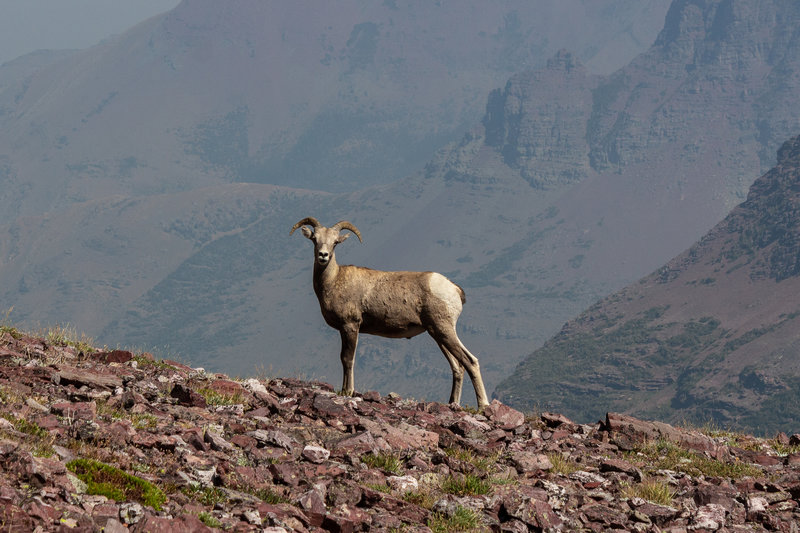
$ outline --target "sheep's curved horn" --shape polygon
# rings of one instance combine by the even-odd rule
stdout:
[[[323,225],[316,219],[312,217],[306,217],[301,220],[294,225],[290,231],[290,235],[297,229],[302,226],[306,225],[310,225],[315,229]]]
[[[343,230],[348,230],[354,233],[358,238],[360,242],[363,242],[360,232],[353,224],[348,221],[340,221],[332,226],[332,229]]]

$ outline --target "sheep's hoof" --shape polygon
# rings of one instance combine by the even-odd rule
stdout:
[[[341,389],[337,391],[337,395],[342,396],[350,397],[353,396],[354,391],[346,391],[342,389]]]

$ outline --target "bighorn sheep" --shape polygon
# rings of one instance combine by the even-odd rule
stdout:
[[[450,403],[460,403],[464,369],[472,379],[479,410],[488,404],[477,358],[470,353],[457,336],[456,323],[465,301],[464,291],[441,274],[433,272],[388,272],[350,265],[338,265],[334,253],[334,248],[348,238],[350,234],[340,234],[341,229],[354,233],[362,243],[360,231],[348,221],[341,221],[328,228],[323,226],[312,216],[296,222],[289,234],[300,228],[304,236],[314,242],[314,258],[313,285],[325,322],[340,332],[342,342],[340,355],[343,368],[342,394],[354,393],[353,367],[359,332],[393,338],[410,338],[427,331],[434,339],[450,365],[453,376]]]

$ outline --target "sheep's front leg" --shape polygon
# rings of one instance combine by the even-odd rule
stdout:
[[[342,343],[340,356],[343,368],[343,380],[341,394],[346,395],[352,395],[354,391],[354,365],[355,355],[358,339],[358,326],[345,326],[340,332],[341,339]]]

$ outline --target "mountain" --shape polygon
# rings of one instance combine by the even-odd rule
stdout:
[[[479,414],[441,403],[425,403],[372,391],[343,398],[328,384],[287,378],[233,379],[129,350],[100,351],[67,335],[29,336],[5,324],[0,335],[0,456],[0,484],[4,487],[0,516],[10,531],[72,531],[191,532],[234,531],[306,532],[419,531],[639,530],[658,529],[791,531],[800,518],[799,434],[762,440],[741,433],[716,436],[610,413],[603,424],[581,425],[553,412],[531,417],[495,401]]]
[[[480,119],[486,94],[522,68],[540,65],[559,48],[569,45],[606,73],[650,45],[666,10],[667,0],[622,0],[546,2],[474,1],[462,4],[456,12],[443,4],[417,0],[382,2],[358,0],[331,3],[185,0],[172,11],[145,21],[120,36],[20,77],[16,68],[11,83],[0,82],[1,223],[18,216],[59,210],[67,203],[100,199],[116,194],[142,196],[195,189],[232,182],[253,182],[342,192],[396,180],[420,169],[439,147],[456,140]],[[43,65],[35,54],[12,63]],[[12,76],[10,67],[0,74]]]
[[[468,299],[458,326],[461,338],[479,360],[489,390],[511,374],[523,356],[552,336],[564,322],[600,299],[659,267],[691,244],[741,202],[752,179],[775,163],[763,153],[778,150],[777,138],[794,136],[800,110],[795,104],[800,8],[793,2],[742,3],[674,1],[653,46],[610,75],[594,73],[576,52],[557,50],[539,68],[521,69],[502,88],[484,92],[485,112],[457,142],[429,147],[434,155],[405,178],[346,192],[313,190],[307,173],[289,183],[231,182],[181,147],[168,148],[176,139],[155,141],[163,131],[187,133],[187,128],[157,127],[145,141],[159,144],[142,156],[194,162],[198,175],[156,172],[156,165],[131,166],[130,178],[114,181],[109,165],[81,167],[82,182],[63,177],[75,186],[47,193],[57,196],[83,186],[94,198],[78,195],[57,202],[58,209],[18,217],[4,225],[0,239],[0,300],[14,321],[31,325],[66,322],[109,345],[135,346],[181,357],[209,370],[241,375],[259,371],[340,382],[339,336],[323,322],[311,285],[312,256],[308,241],[287,231],[296,221],[311,214],[327,224],[346,218],[360,228],[365,243],[351,239],[337,249],[338,261],[376,268],[441,271],[465,288]],[[356,359],[356,390],[393,391],[418,398],[441,399],[451,372],[431,339],[391,340],[362,336]],[[201,81],[181,88],[189,97],[171,91],[157,75],[134,80],[152,80],[147,94],[173,100],[155,122],[190,104]],[[215,27],[212,17],[202,24],[182,11],[182,19],[153,19],[122,37],[136,40],[166,20],[181,20],[186,28]],[[217,121],[204,130],[211,139],[242,130]],[[43,197],[21,210],[51,208],[52,202]],[[35,135],[22,127],[19,155]],[[55,164],[50,153],[29,159],[33,164]],[[111,133],[96,136],[97,149],[112,141]],[[115,127],[137,130],[120,115]],[[245,162],[227,152],[218,161]],[[37,185],[28,183],[18,194],[31,193]],[[138,172],[152,173],[153,182],[138,178]],[[47,124],[73,109],[66,105]],[[185,11],[207,4],[183,3]],[[194,56],[186,52],[181,59],[189,64]],[[191,72],[202,73],[200,59]],[[104,116],[111,103],[92,117]],[[228,96],[213,99],[221,106]]]
[[[496,396],[520,408],[560,409],[579,420],[591,420],[603,415],[604,408],[667,421],[711,422],[724,427],[742,428],[767,434],[800,427],[800,339],[800,307],[794,296],[800,288],[800,238],[797,232],[800,221],[800,137],[796,137],[779,148],[777,165],[754,182],[746,199],[700,241],[650,275],[599,302],[563,327],[560,333],[520,363],[512,375],[497,386]]]

